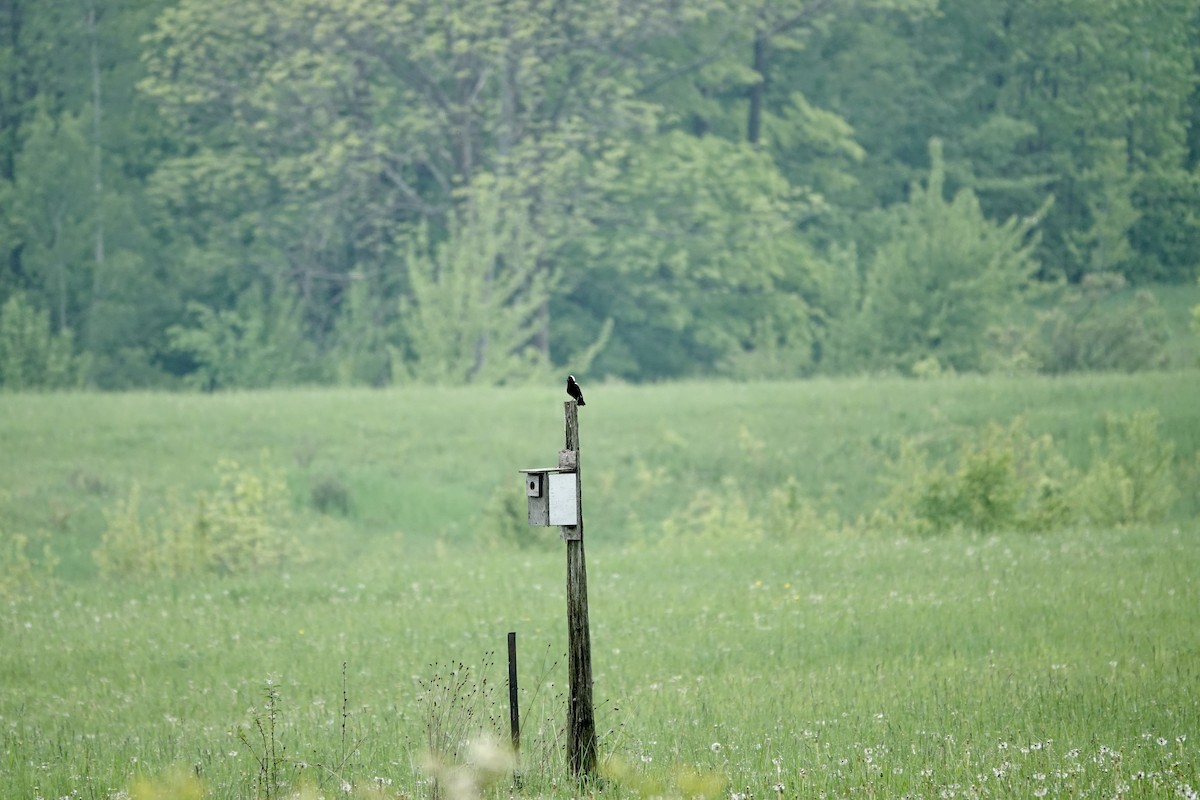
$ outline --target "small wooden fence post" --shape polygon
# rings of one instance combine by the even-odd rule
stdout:
[[[508,633],[507,643],[508,647],[508,674],[510,717],[510,727],[511,743],[514,755],[519,757],[520,747],[520,726],[517,659],[516,631]]]
[[[569,689],[567,727],[567,747],[570,767],[575,777],[584,778],[594,774],[597,760],[595,724],[592,689],[592,677],[586,570],[583,531],[581,464],[577,404],[573,399],[564,402],[566,451],[574,453],[577,484],[578,522],[577,526],[562,526],[562,532],[567,548],[568,663]]]

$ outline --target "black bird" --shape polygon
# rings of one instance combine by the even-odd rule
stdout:
[[[581,388],[573,375],[569,375],[567,381],[566,389],[568,394],[577,401],[578,406],[582,406],[586,405]]]

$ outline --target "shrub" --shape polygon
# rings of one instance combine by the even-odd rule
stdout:
[[[718,489],[702,489],[662,522],[656,544],[667,547],[731,544],[750,546],[770,539],[864,531],[883,531],[904,535],[924,535],[959,530],[987,533],[1006,531],[1043,532],[1083,522],[1106,526],[1162,521],[1180,495],[1172,445],[1161,438],[1158,412],[1148,411],[1126,416],[1106,416],[1104,435],[1093,437],[1093,460],[1085,471],[1072,466],[1049,435],[1031,435],[1022,416],[1006,426],[993,423],[961,443],[954,457],[933,461],[920,439],[904,439],[883,478],[891,485],[880,507],[848,523],[830,509],[828,498],[813,500],[793,476],[771,489],[762,504],[749,502],[744,488],[729,480]]]
[[[100,545],[94,554],[94,559],[102,574],[108,576],[144,575],[156,572],[156,544],[152,533],[145,530],[140,511],[140,485],[136,482],[131,486],[128,496],[114,507],[104,511],[106,526]]]
[[[174,325],[166,330],[171,348],[194,362],[196,368],[186,379],[195,388],[210,390],[233,388],[257,388],[292,385],[317,378],[310,346],[305,340],[300,302],[285,289],[269,292],[261,286],[256,286],[240,295],[236,309],[215,309],[193,301],[187,305],[194,324],[190,326]]]
[[[175,576],[204,571],[226,573],[245,572],[278,565],[300,556],[299,547],[286,535],[291,517],[286,486],[281,475],[264,461],[257,469],[244,467],[233,461],[223,460],[216,465],[217,489],[196,494],[190,504],[179,499],[178,493],[170,493],[164,509],[148,520],[140,512],[140,487],[134,483],[127,499],[105,513],[107,525],[94,558],[105,576]]]
[[[1093,437],[1094,460],[1084,473],[1071,467],[1047,434],[1036,438],[1026,432],[1023,417],[1006,428],[992,424],[977,438],[963,443],[954,464],[929,464],[926,453],[911,439],[902,443],[899,457],[890,465],[892,489],[870,524],[911,533],[934,533],[955,529],[989,532],[1000,530],[1045,531],[1082,521],[1106,526],[1163,520],[1180,494],[1173,473],[1173,446],[1159,436],[1160,417],[1151,410],[1124,417],[1107,416],[1104,437]]]
[[[988,532],[1002,529],[1045,530],[1064,524],[1073,516],[1068,491],[1076,475],[1048,435],[1034,437],[1027,432],[1024,418],[1019,418],[1007,427],[991,423],[977,440],[963,442],[953,468],[939,463],[929,467],[925,456],[911,439],[902,444],[900,457],[891,465],[893,487],[882,507],[883,518],[910,532],[937,532],[959,528]]]
[[[352,505],[350,491],[346,485],[339,477],[326,475],[315,480],[310,488],[310,501],[313,507],[323,514],[331,514],[335,513],[345,516],[350,513]]]
[[[935,139],[930,142],[931,170],[925,182],[912,184],[907,202],[888,209],[884,217],[884,238],[867,263],[861,304],[846,329],[848,356],[868,368],[894,368],[910,373],[917,364],[955,371],[977,371],[985,365],[987,329],[1003,320],[1018,303],[1039,266],[1034,257],[1035,228],[1048,205],[1033,215],[1000,223],[987,219],[976,196],[969,188],[958,191],[951,200],[945,200],[946,178],[941,143]]]
[[[48,313],[32,306],[21,293],[10,296],[0,309],[0,385],[11,390],[67,388],[80,385],[87,363],[72,354],[72,335],[69,329],[56,333],[52,332]]]
[[[1071,291],[1058,307],[1039,316],[1040,340],[1033,345],[1034,355],[1044,373],[1058,374],[1072,371],[1105,370],[1131,372],[1164,367],[1168,360],[1166,347],[1169,337],[1166,315],[1150,292],[1144,290],[1137,292],[1134,303],[1114,308],[1103,300],[1125,287],[1124,277],[1114,273],[1096,273],[1085,277],[1078,288]]]
[[[1077,488],[1078,503],[1084,517],[1095,524],[1108,526],[1161,521],[1167,514],[1180,494],[1174,474],[1174,446],[1160,437],[1161,418],[1157,411],[1141,411],[1124,418],[1110,415],[1105,419],[1105,435],[1092,437],[1092,446],[1099,456]]]
[[[753,544],[763,540],[766,532],[766,521],[760,516],[752,513],[744,494],[734,482],[726,482],[719,491],[702,489],[697,492],[686,507],[668,516],[662,523],[662,536],[659,544],[669,547],[704,545],[718,545],[728,543]]]
[[[34,586],[50,580],[59,561],[47,535],[43,532],[33,536],[0,529],[0,599],[8,599]],[[6,499],[0,494],[0,500]]]

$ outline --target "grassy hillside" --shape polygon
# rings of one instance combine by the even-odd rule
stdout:
[[[603,797],[1094,797],[1186,797],[1200,788],[1200,660],[1194,613],[1200,606],[1200,539],[1193,472],[1200,440],[1200,373],[1041,379],[855,380],[743,385],[587,386],[589,405],[581,411],[597,717],[609,780],[589,790]],[[6,537],[40,531],[64,561],[51,577],[35,571],[0,603],[0,797],[414,798],[431,796],[425,763],[432,730],[451,745],[507,723],[503,665],[495,663],[509,630],[519,634],[525,729],[520,790],[506,776],[487,796],[578,796],[563,767],[565,596],[562,545],[520,550],[485,537],[503,497],[520,496],[518,467],[551,464],[563,440],[560,390],[308,391],[214,395],[0,395],[0,529]],[[1086,465],[1107,414],[1147,409],[1157,410],[1183,494],[1167,519],[1154,524],[912,537],[885,531],[818,527],[781,539],[747,537],[728,517],[702,536],[661,530],[702,492],[756,512],[771,488],[794,476],[799,490],[847,519],[878,504],[882,466],[907,439],[944,454],[985,424],[1026,415],[1030,432],[1051,434],[1070,460]],[[220,458],[285,474],[293,524],[310,557],[283,569],[167,578],[99,577],[90,553],[136,482],[147,519],[174,498],[214,488]],[[347,513],[321,514],[310,503],[316,485],[343,486],[351,502]]]
[[[518,468],[554,464],[562,439],[562,392],[548,388],[492,389],[330,390],[222,394],[0,395],[0,488],[0,525],[12,532],[50,531],[71,569],[87,572],[88,553],[104,528],[103,510],[115,507],[137,482],[147,512],[172,492],[184,497],[215,484],[214,467],[220,459],[269,464],[285,473],[302,525],[340,534],[339,543],[354,547],[373,537],[401,535],[416,541],[471,539],[494,497],[518,494]],[[1103,430],[1105,414],[1156,408],[1182,469],[1200,448],[1200,371],[1174,373],[1046,378],[868,379],[746,384],[696,382],[658,386],[590,385],[588,406],[581,410],[588,526],[597,540],[626,541],[632,521],[651,526],[704,489],[732,483],[752,502],[792,476],[809,497],[821,497],[846,518],[870,509],[882,495],[881,467],[906,437],[916,437],[935,454],[952,452],[955,442],[991,421],[1006,423],[1023,414],[1032,434],[1049,433],[1072,461],[1082,465],[1090,456],[1090,438]],[[319,516],[311,507],[312,490],[319,484],[342,488],[349,503],[348,515]],[[1181,519],[1196,514],[1195,497],[1188,495],[1177,509]]]

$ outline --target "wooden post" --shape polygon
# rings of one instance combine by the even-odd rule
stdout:
[[[514,756],[519,756],[520,746],[520,732],[519,707],[516,632],[508,632],[508,673],[510,713],[510,724],[511,740]]]
[[[568,657],[569,687],[567,729],[568,760],[573,774],[581,779],[595,773],[597,756],[593,702],[586,570],[583,531],[581,464],[577,404],[573,399],[564,402],[566,451],[575,453],[575,468],[579,489],[577,497],[579,511],[577,526],[563,526],[563,537],[566,541],[567,555]]]

